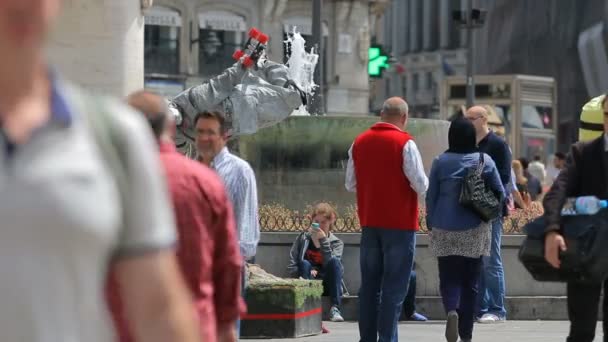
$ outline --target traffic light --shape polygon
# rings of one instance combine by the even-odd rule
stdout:
[[[368,56],[369,60],[368,65],[368,76],[376,78],[381,78],[383,69],[387,69],[389,66],[389,57],[383,50],[380,45],[371,45],[368,51]]]

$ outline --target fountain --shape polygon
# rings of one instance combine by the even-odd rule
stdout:
[[[347,152],[355,137],[380,119],[376,116],[291,116],[276,125],[262,129],[253,135],[241,136],[231,143],[232,149],[249,162],[255,171],[258,182],[259,202],[263,204],[279,203],[290,209],[299,210],[310,204],[320,201],[328,201],[336,205],[339,210],[355,203],[355,196],[345,190],[344,183],[346,165],[348,158]],[[447,135],[449,121],[409,118],[407,130],[413,135],[420,150],[427,175],[434,158],[447,149]]]
[[[279,203],[288,208],[299,210],[310,204],[321,200],[333,203],[342,208],[355,203],[355,196],[344,189],[344,180],[348,149],[356,136],[378,121],[378,116],[310,116],[300,101],[303,92],[309,98],[317,87],[313,80],[313,73],[319,58],[313,49],[306,51],[304,38],[294,29],[287,39],[291,49],[291,55],[286,66],[268,61],[260,64],[258,69],[244,71],[236,64],[220,75],[201,85],[187,90],[172,100],[173,105],[180,108],[186,123],[179,126],[178,144],[184,153],[194,156],[191,140],[194,135],[191,121],[197,111],[222,107],[230,120],[235,136],[230,142],[230,148],[251,164],[257,176],[260,204]],[[447,148],[448,121],[442,121],[411,118],[408,123],[407,129],[415,138],[421,152],[426,170],[430,169],[433,158]],[[267,77],[266,69],[281,70],[272,77]],[[295,83],[295,87],[287,86]]]

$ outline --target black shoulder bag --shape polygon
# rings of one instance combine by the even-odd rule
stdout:
[[[483,178],[484,158],[483,153],[479,153],[479,162],[477,166],[469,169],[463,180],[459,201],[461,205],[474,211],[483,221],[488,222],[498,217],[502,212],[502,206],[501,201],[487,185]]]

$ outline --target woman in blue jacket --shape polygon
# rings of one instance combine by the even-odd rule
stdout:
[[[482,256],[490,255],[491,237],[491,223],[482,221],[473,211],[458,204],[462,182],[469,169],[477,166],[480,159],[477,149],[475,128],[471,122],[461,117],[451,123],[448,134],[449,149],[434,160],[431,170],[426,200],[427,224],[430,230],[431,250],[438,260],[440,287],[444,307],[447,313],[447,319],[445,335],[448,342],[457,342],[459,335],[463,342],[471,341],[474,321],[474,312],[482,263]],[[504,199],[504,189],[494,162],[488,155],[484,154],[483,177],[489,187]]]

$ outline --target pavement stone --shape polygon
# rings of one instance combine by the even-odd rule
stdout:
[[[490,325],[476,324],[474,328],[473,341],[480,342],[561,342],[565,341],[569,328],[569,322],[565,321],[508,321],[504,323]],[[399,337],[402,342],[438,342],[445,341],[443,335],[445,321],[431,321],[422,323],[415,322],[401,322],[399,326]],[[340,323],[324,322],[325,326],[330,330],[329,334],[293,339],[285,339],[245,340],[249,342],[266,342],[270,341],[295,342],[358,342],[358,326],[356,322],[348,322]],[[601,342],[602,338],[601,324],[599,322],[594,342]]]

